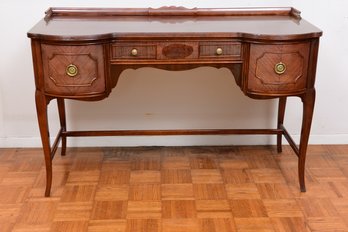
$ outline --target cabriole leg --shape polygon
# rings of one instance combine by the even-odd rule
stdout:
[[[311,89],[307,91],[307,93],[302,96],[301,97],[303,104],[303,114],[302,125],[300,141],[299,150],[298,170],[301,193],[306,191],[305,182],[305,163],[309,137],[311,126],[314,108],[315,98],[315,89]]]
[[[39,91],[37,90],[35,94],[36,106],[39,126],[43,149],[45,161],[46,171],[46,185],[45,196],[48,197],[50,196],[50,192],[52,183],[52,166],[51,149],[49,131],[47,112],[47,108],[49,101],[46,96]]]

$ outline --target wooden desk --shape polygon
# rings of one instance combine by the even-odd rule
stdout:
[[[66,138],[73,136],[176,135],[242,134],[273,134],[277,136],[277,151],[282,152],[282,134],[287,139],[298,158],[299,183],[301,191],[305,191],[305,181],[304,176],[306,152],[312,119],[315,97],[315,78],[319,39],[322,34],[320,30],[300,17],[300,12],[292,8],[189,9],[181,7],[163,7],[158,9],[114,9],[82,8],[52,8],[47,11],[45,17],[28,32],[32,45],[33,62],[35,75],[37,112],[45,159],[47,180],[45,196],[49,196],[52,182],[52,161],[60,140],[62,140],[62,156],[66,151]],[[237,84],[247,97],[262,99],[279,98],[279,104],[277,125],[276,129],[253,129],[165,130],[80,131],[68,131],[66,125],[64,99],[70,99],[90,101],[105,99],[117,84],[121,71],[130,68],[137,68],[146,66],[169,70],[186,70],[201,66],[226,67],[231,71]],[[283,125],[286,102],[288,96],[300,97],[303,103],[303,115],[300,144],[296,145]],[[52,147],[50,146],[47,113],[47,106],[52,99],[57,99],[61,128]]]

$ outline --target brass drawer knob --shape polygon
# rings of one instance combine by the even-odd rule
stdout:
[[[274,68],[276,74],[280,75],[284,73],[286,70],[286,65],[284,63],[280,62],[276,64]]]
[[[135,48],[134,47],[131,51],[131,55],[133,56],[137,56],[138,54],[138,50]]]
[[[219,48],[216,49],[216,54],[218,55],[222,55],[223,53],[223,49],[219,47]]]
[[[66,74],[71,77],[75,77],[78,73],[78,69],[76,65],[72,64],[69,64],[66,69]]]

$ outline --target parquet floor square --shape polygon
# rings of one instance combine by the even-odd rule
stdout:
[[[239,199],[237,200],[231,200],[231,205],[233,216],[237,218],[260,217],[267,217],[268,215],[266,209],[262,200],[260,199]]]
[[[198,200],[197,199],[196,204],[197,211],[202,212],[220,212],[218,211],[225,212],[231,212],[231,208],[228,200]]]
[[[193,185],[191,184],[162,184],[161,187],[161,199],[164,200],[194,200]]]
[[[159,219],[163,216],[161,215],[162,209],[162,202],[160,201],[128,201],[127,215],[127,219],[133,219],[131,218],[138,219],[143,219],[141,218],[148,219]]]
[[[214,184],[208,183],[210,184],[193,184],[194,194],[195,198],[199,200],[210,200],[227,199],[227,195],[226,193],[225,186],[222,184]]]
[[[75,203],[59,203],[56,209],[54,216],[54,221],[88,221],[91,215],[92,208],[93,206],[93,202],[79,202]]]
[[[96,201],[107,201],[128,200],[129,196],[129,185],[102,185],[97,188],[96,193],[94,199]]]
[[[63,193],[61,197],[61,201],[66,202],[78,202],[89,201],[93,201],[94,195],[95,195],[96,185],[66,185],[66,186]]]
[[[161,166],[159,154],[154,153],[148,154],[147,154],[142,153],[134,157],[132,157],[131,162],[131,170],[160,170]]]
[[[159,184],[137,184],[135,185],[131,185],[130,187],[129,194],[129,198],[127,199],[134,201],[157,201],[161,200],[161,185]]]
[[[260,199],[261,197],[256,184],[252,183],[247,183],[243,184],[225,184],[226,192],[227,190],[227,195],[228,199]]]
[[[113,185],[128,184],[130,183],[131,171],[129,170],[119,170],[115,169],[115,170],[106,171],[102,171],[100,174],[99,181],[98,179],[99,185]]]
[[[190,165],[192,169],[214,169],[218,168],[215,157],[213,156],[207,156],[203,154],[198,154],[200,155],[195,155],[190,157]]]
[[[161,173],[161,180],[162,184],[177,184],[192,183],[191,170],[189,169],[163,169]]]
[[[126,218],[127,206],[127,201],[95,201],[94,204],[92,211],[91,218],[93,220],[119,219],[123,219]]]
[[[192,183],[196,184],[203,183],[213,183],[218,184],[223,183],[223,181],[220,170],[218,169],[207,169],[209,170],[203,169],[193,169],[191,172],[192,179]]]
[[[288,146],[284,146],[281,154],[277,153],[275,146],[193,147],[147,147],[125,148],[68,148],[66,156],[62,157],[57,154],[53,162],[53,184],[50,198],[43,197],[45,186],[45,174],[44,161],[41,149],[0,149],[0,232],[47,232],[52,231],[63,232],[67,231],[78,232],[257,232],[348,232],[348,145],[320,145],[309,146],[306,173],[307,193],[300,193],[298,185],[297,158]]]
[[[271,199],[262,200],[267,212],[267,213],[269,217],[303,217],[303,213],[300,208],[298,204],[298,202],[293,199],[277,199],[275,200]]]
[[[161,181],[161,175],[160,171],[144,170],[138,170],[136,171],[132,171],[130,177],[130,182],[131,184],[138,183],[160,183]]]
[[[70,172],[69,173],[66,182],[66,183],[74,185],[85,184],[97,184],[98,180],[99,181],[102,183],[103,183],[100,176],[100,171],[72,171]],[[45,184],[45,179],[44,174],[45,175],[43,172],[43,176],[44,178],[42,178],[43,183],[43,187]]]
[[[197,213],[196,210],[195,201],[189,200],[170,200],[166,201],[162,201],[162,218],[166,219],[171,218],[196,218]]]
[[[231,184],[238,184],[251,183],[253,182],[253,178],[250,172],[250,169],[222,169],[222,174],[224,182],[224,183]]]
[[[285,183],[257,183],[256,185],[258,192],[260,195],[262,199],[290,199],[294,197],[289,186]]]
[[[184,155],[173,156],[166,154],[162,159],[161,166],[162,170],[165,169],[190,169],[190,162],[189,157],[188,157]]]

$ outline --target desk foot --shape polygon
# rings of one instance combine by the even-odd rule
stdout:
[[[52,166],[48,167],[46,165],[46,182],[45,197],[50,197],[51,188],[52,182]]]
[[[300,186],[300,191],[302,192],[306,192],[306,187],[304,186]]]

